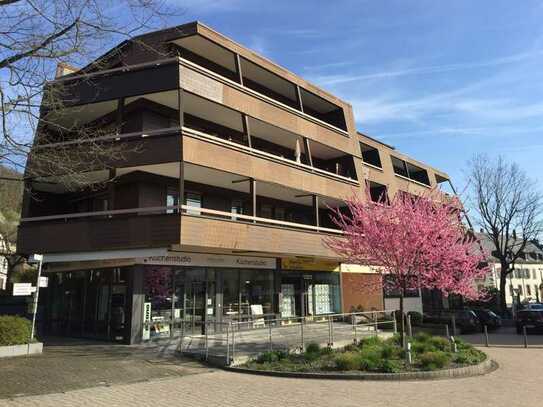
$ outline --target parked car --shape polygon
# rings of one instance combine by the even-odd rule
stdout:
[[[493,330],[497,329],[502,326],[502,318],[495,313],[491,310],[487,309],[473,309],[472,311],[474,312],[482,328],[486,325],[489,330]]]
[[[537,311],[535,310],[543,311],[543,304],[539,303],[526,303],[528,304],[523,304],[521,309],[524,310],[532,310]]]
[[[543,309],[522,309],[517,312],[515,320],[517,334],[523,333],[523,329],[525,326],[527,330],[543,330]]]
[[[438,324],[447,324],[452,329],[452,321],[454,315],[455,324],[457,329],[457,333],[466,333],[475,332],[481,330],[481,324],[474,311],[469,309],[464,310],[449,311],[438,314],[425,315],[424,320],[426,322]]]

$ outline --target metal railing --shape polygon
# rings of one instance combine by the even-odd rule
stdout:
[[[316,343],[322,346],[333,347],[339,347],[358,342],[362,338],[373,335],[397,332],[397,324],[394,316],[394,311],[372,311],[335,314],[329,314],[300,317],[290,317],[267,319],[256,315],[245,321],[201,321],[203,334],[180,335],[177,351],[198,356],[207,361],[213,358],[215,362],[227,365],[242,363],[264,352],[278,350],[293,352],[304,352],[308,343]]]

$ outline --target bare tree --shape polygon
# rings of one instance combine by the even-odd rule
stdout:
[[[123,152],[110,144],[98,141],[103,134],[115,132],[116,128],[100,126],[101,123],[63,123],[53,119],[63,114],[64,108],[58,86],[49,86],[51,80],[55,79],[58,67],[84,67],[97,59],[104,50],[119,42],[142,32],[162,27],[167,19],[177,14],[167,0],[0,0],[0,164],[20,170],[26,166],[25,180],[37,175],[67,174],[63,180],[77,186],[86,182],[79,169],[82,162],[94,161],[101,163],[121,158]],[[36,148],[37,144],[44,145],[68,140],[76,140],[85,148]]]
[[[543,227],[541,219],[542,203],[542,196],[535,184],[517,164],[508,162],[502,157],[491,160],[485,155],[474,156],[470,163],[470,202],[478,214],[477,221],[483,232],[487,234],[493,246],[493,256],[499,260],[500,264],[499,302],[502,313],[506,311],[506,286],[507,276],[514,271],[516,261],[523,256],[527,243],[539,237]]]

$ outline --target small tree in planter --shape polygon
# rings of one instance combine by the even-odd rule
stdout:
[[[356,197],[347,200],[348,212],[334,211],[334,223],[344,231],[344,236],[326,238],[325,243],[346,261],[353,264],[368,265],[382,276],[386,275],[392,278],[381,279],[386,289],[393,290],[399,293],[399,303],[401,318],[400,333],[403,344],[405,331],[404,300],[406,291],[420,288],[437,289],[446,294],[458,294],[470,299],[480,298],[481,294],[476,290],[475,280],[483,278],[488,271],[487,267],[483,266],[484,258],[472,235],[467,234],[460,215],[460,203],[455,199],[444,203],[442,194],[437,191],[431,191],[425,195],[415,196],[400,192],[390,201],[373,202],[368,196],[366,200]]]

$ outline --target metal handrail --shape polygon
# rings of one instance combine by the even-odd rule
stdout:
[[[185,211],[184,215],[191,216],[202,216],[196,212],[212,215],[219,216],[225,220],[237,221],[239,219],[243,219],[254,222],[256,224],[265,224],[290,227],[291,228],[310,230],[312,231],[339,234],[344,234],[341,230],[327,228],[316,226],[283,221],[259,217],[250,215],[236,214],[229,212],[215,210],[203,208],[198,208],[185,205],[174,205],[172,206],[166,206],[128,209],[124,209],[101,211],[55,215],[26,218],[22,218],[20,222],[30,222],[56,220],[62,220],[92,217],[109,216],[126,214],[141,213],[161,212],[169,210],[180,210]],[[174,212],[170,215],[176,215]],[[193,213],[186,213],[189,211]]]

